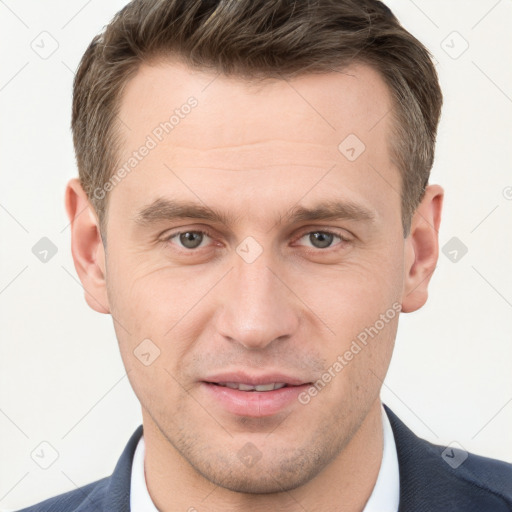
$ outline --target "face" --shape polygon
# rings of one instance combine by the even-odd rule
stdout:
[[[404,290],[405,248],[401,222],[399,170],[391,163],[389,146],[391,100],[389,91],[377,72],[361,64],[342,71],[287,80],[269,80],[258,84],[192,71],[180,63],[163,63],[142,67],[125,89],[120,112],[122,143],[119,163],[126,171],[110,191],[106,233],[105,300],[112,315],[124,364],[133,388],[142,405],[145,433],[157,432],[166,443],[165,451],[183,459],[199,474],[215,484],[240,492],[267,493],[296,487],[312,479],[341,453],[375,407],[392,352]],[[267,391],[236,389],[241,384],[287,384],[284,388]]]

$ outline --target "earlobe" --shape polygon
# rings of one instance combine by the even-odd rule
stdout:
[[[75,268],[83,286],[86,301],[91,308],[100,313],[110,313],[106,286],[105,255],[103,244],[101,238],[98,219],[94,210],[77,178],[72,178],[67,185],[65,195],[65,205],[71,228],[71,247]]]
[[[402,298],[402,312],[411,312],[416,311],[424,305],[428,297],[428,285],[437,264],[439,251],[438,232],[440,224],[444,190],[438,185],[429,185],[426,190],[424,197],[412,218],[410,233],[405,242],[404,267],[404,282]]]

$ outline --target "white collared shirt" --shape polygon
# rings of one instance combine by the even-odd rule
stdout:
[[[365,507],[362,512],[398,512],[400,491],[398,459],[393,431],[387,415],[383,407],[381,406],[382,410],[383,430],[383,455],[378,477],[371,495]]]
[[[382,407],[383,427],[383,456],[377,480],[371,495],[365,507],[362,512],[397,512],[399,503],[399,469],[395,442],[393,432],[386,413]],[[159,512],[155,506],[150,496],[146,485],[144,469],[144,459],[145,447],[143,435],[141,436],[134,454],[131,477],[130,507],[132,512]]]

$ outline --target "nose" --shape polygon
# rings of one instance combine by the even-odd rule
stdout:
[[[217,330],[225,339],[238,343],[247,349],[263,349],[275,340],[283,340],[290,337],[297,331],[301,317],[297,299],[287,285],[285,273],[268,258],[264,256],[265,252],[255,261],[250,264],[239,258],[235,262],[235,266],[228,276],[222,288],[223,305],[217,318]]]

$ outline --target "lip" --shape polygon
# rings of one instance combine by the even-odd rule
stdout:
[[[202,379],[203,382],[216,383],[220,383],[231,382],[248,384],[253,386],[271,383],[284,383],[290,386],[297,386],[311,383],[301,379],[278,372],[268,373],[257,375],[251,375],[242,371],[237,371],[235,372],[229,372],[217,374]]]
[[[279,373],[270,373],[259,375],[252,375],[242,372],[232,372],[215,375],[207,378],[200,383],[202,390],[209,400],[217,404],[227,412],[235,415],[255,418],[273,416],[294,404],[299,404],[298,395],[311,386],[312,382],[304,382],[304,380]],[[233,382],[249,384],[253,386],[271,383],[286,383],[287,386],[276,390],[260,392],[256,391],[243,391],[218,385],[217,382]]]

